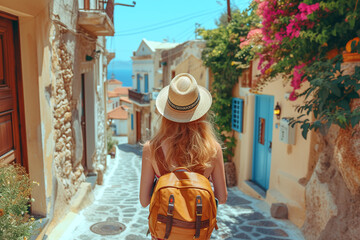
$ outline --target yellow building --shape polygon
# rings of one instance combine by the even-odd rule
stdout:
[[[161,63],[163,66],[163,85],[165,86],[169,85],[171,79],[175,77],[178,73],[189,73],[194,76],[198,84],[208,89],[210,88],[211,76],[209,68],[205,67],[201,58],[202,52],[206,45],[205,41],[201,40],[191,40],[183,43],[173,48],[163,51],[161,57]]]
[[[101,183],[101,177],[106,168],[106,139],[105,90],[104,85],[107,65],[111,58],[105,48],[106,44],[105,36],[114,35],[113,14],[113,1],[108,1],[106,9],[102,1],[96,0],[40,0],[34,1],[22,0],[16,1],[0,0],[0,50],[0,75],[0,163],[9,163],[14,161],[25,166],[32,180],[40,183],[40,187],[35,187],[31,196],[36,200],[31,206],[32,214],[45,218],[45,227],[41,235],[49,235],[58,222],[69,212],[76,212],[92,200],[91,184],[86,182],[88,177],[98,175],[98,182]]]
[[[292,101],[288,99],[291,88],[288,83],[285,87],[282,79],[276,79],[264,87],[263,91],[258,94],[250,93],[251,82],[260,74],[255,63],[241,75],[239,82],[233,89],[233,130],[237,143],[233,160],[237,170],[237,184],[239,188],[249,195],[266,200],[269,204],[276,203],[284,203],[288,207],[288,218],[298,226],[302,226],[305,220],[305,186],[312,172],[313,165],[317,156],[314,149],[313,133],[309,132],[307,140],[302,137],[300,127],[291,128],[288,124],[289,118],[297,116],[294,106],[298,105],[300,100]],[[279,115],[274,114],[274,108],[279,109]]]

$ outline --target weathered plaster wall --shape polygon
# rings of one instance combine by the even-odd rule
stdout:
[[[191,56],[192,56],[198,59],[202,59],[201,58],[202,51],[205,46],[205,42],[200,40],[194,40],[192,41],[188,41],[177,46],[176,47],[162,52],[162,57],[161,61],[167,63],[163,67],[163,82],[164,86],[170,85],[171,77],[171,72],[176,70],[176,74],[183,72],[189,72],[187,73],[195,72],[195,66],[189,67],[184,68],[186,69],[176,69],[180,64]],[[202,64],[198,64],[197,67],[202,67]],[[206,83],[202,86],[206,87]]]
[[[44,158],[44,137],[43,133],[44,122],[42,122],[42,117],[40,109],[41,101],[40,99],[44,99],[46,94],[40,86],[41,84],[39,79],[49,79],[49,68],[43,68],[43,62],[49,62],[49,41],[48,37],[50,24],[49,23],[49,13],[47,8],[42,7],[42,11],[38,12],[33,17],[25,13],[15,13],[19,18],[20,41],[21,59],[21,70],[23,83],[24,97],[24,102],[27,150],[28,157],[30,178],[34,181],[38,182],[39,186],[33,187],[32,196],[35,200],[32,204],[32,213],[41,216],[47,216],[48,212],[47,206],[49,205],[49,197],[52,191],[52,185],[48,184],[44,169],[45,165]],[[17,9],[19,10],[24,6],[18,3]]]
[[[107,66],[108,64],[104,49],[103,50],[99,58],[98,67],[95,69],[98,69],[97,76],[98,81],[96,88],[96,95],[97,123],[96,127],[97,131],[96,142],[96,151],[93,160],[93,166],[98,175],[98,184],[102,184],[102,176],[106,169],[107,142],[106,135],[107,137],[106,130],[106,97],[104,87],[105,83],[107,79],[106,72],[107,74]],[[106,41],[105,37],[99,37],[98,41],[100,46],[104,48],[106,47]]]
[[[189,57],[185,59],[175,67],[175,73],[176,75],[182,73],[188,73],[192,75],[196,80],[198,85],[205,87],[206,87],[207,83],[207,77],[206,73],[207,69],[203,64],[202,60],[198,58],[193,55],[190,55]]]

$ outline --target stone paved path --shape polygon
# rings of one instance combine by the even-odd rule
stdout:
[[[148,208],[142,208],[138,199],[139,189],[141,158],[141,153],[139,148],[125,144],[120,144],[118,153],[116,158],[111,160],[108,164],[108,169],[104,178],[104,184],[95,188],[94,192],[96,200],[92,205],[81,211],[75,220],[63,235],[60,240],[102,240],[113,239],[136,240],[149,239],[146,234],[148,228],[147,224]],[[288,221],[277,220],[272,218],[269,214],[268,206],[263,202],[252,198],[244,194],[236,188],[230,188],[227,203],[219,206],[218,219],[219,231],[214,231],[211,239],[238,239],[271,240],[303,240],[301,232],[293,225]],[[99,235],[92,232],[90,228],[93,224],[105,221],[118,221],[124,224],[126,227],[124,231],[117,235]]]

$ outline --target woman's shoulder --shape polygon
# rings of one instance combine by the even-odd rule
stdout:
[[[150,148],[150,141],[146,141],[143,145],[143,148]]]
[[[218,142],[215,143],[216,149],[218,151],[222,151],[222,148],[220,143]]]
[[[151,150],[150,146],[150,142],[148,141],[144,143],[143,146],[142,152],[143,156],[144,158],[144,156],[149,157],[150,155]]]
[[[215,162],[219,161],[223,161],[223,156],[222,149],[223,151],[221,144],[217,142],[216,143],[215,145],[216,149]]]

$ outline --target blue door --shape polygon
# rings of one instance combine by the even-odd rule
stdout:
[[[137,92],[140,92],[140,74],[137,74]]]
[[[272,137],[273,122],[274,96],[262,95],[256,95],[255,98],[254,138],[253,151],[253,159],[252,180],[266,191],[269,187],[269,183],[271,163]]]
[[[144,78],[145,76],[145,91],[143,92],[148,93],[149,92],[149,88],[148,90],[149,86],[148,74],[145,74]]]

